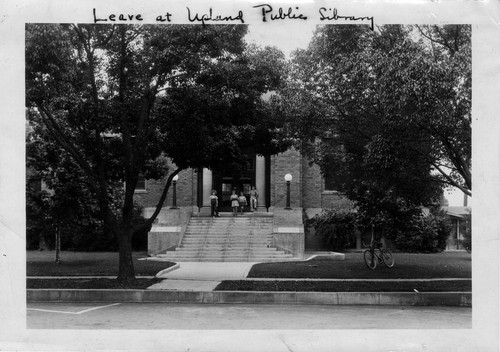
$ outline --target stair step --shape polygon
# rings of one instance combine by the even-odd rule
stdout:
[[[205,226],[201,227],[193,226],[189,226],[185,228],[188,233],[190,231],[195,232],[218,231],[223,231],[225,232],[229,230],[232,231],[246,231],[248,232],[252,230],[255,231],[270,231],[272,232],[273,227],[271,226],[238,226],[240,227],[232,226]]]
[[[195,237],[183,238],[182,244],[189,243],[215,243],[219,244],[228,243],[238,243],[242,244],[251,243],[259,243],[267,245],[272,241],[272,236],[264,236],[260,237],[256,236],[252,238],[245,237],[239,238],[217,237]]]
[[[242,231],[244,230],[238,231],[228,231],[227,229],[215,230],[211,229],[213,230],[197,231],[193,231],[191,230],[185,231],[185,234],[197,236],[196,235],[202,236],[219,235],[224,235],[229,237],[233,236],[241,236],[264,235],[272,235],[272,230],[260,231],[248,231],[250,230]]]
[[[220,212],[218,217],[215,219],[236,218],[272,218],[274,213],[270,212],[244,212],[242,216],[242,214],[238,214],[238,216],[234,216],[232,212]],[[201,214],[198,216],[197,214],[193,214],[193,219],[213,218],[212,217],[209,211],[207,214]]]
[[[239,220],[224,220],[214,219],[210,219],[208,220],[200,220],[190,221],[191,226],[192,225],[198,225],[211,224],[215,225],[222,224],[232,224],[236,225],[249,224],[256,224],[269,225],[273,223],[272,219],[268,221],[267,220],[263,220],[253,219],[247,220],[243,219]]]
[[[283,262],[297,260],[293,257],[288,258],[177,258],[173,259],[167,258],[168,259],[177,262],[260,262]]]
[[[219,232],[209,233],[199,233],[185,232],[184,238],[221,238],[229,238],[227,239],[234,238],[238,239],[259,238],[259,239],[266,238],[272,238],[272,233],[268,232],[258,233],[223,233]]]
[[[263,253],[265,254],[278,253],[278,250],[275,248],[256,248],[234,247],[222,248],[213,246],[215,247],[197,247],[183,248],[179,248],[171,252],[179,253],[181,252],[186,253],[190,252],[191,253],[197,253],[201,251],[205,252],[222,253],[226,252],[255,253]]]
[[[259,238],[272,237],[272,232],[264,232],[259,232],[253,233],[244,232],[238,233],[216,232],[210,232],[212,233],[207,232],[203,233],[195,232],[185,232],[184,236],[185,238],[187,234],[189,237],[198,238],[223,237],[226,238],[248,238],[257,237]]]
[[[266,243],[265,245],[257,244],[250,244],[228,243],[188,243],[177,247],[177,250],[180,250],[182,248],[190,249],[199,248],[214,248],[218,249],[231,248],[240,248],[251,249],[255,250],[259,249],[276,248],[274,247],[267,247]]]
[[[263,261],[285,259],[293,258],[293,254],[283,254],[278,256],[258,255],[232,255],[228,256],[222,255],[212,255],[208,256],[204,255],[158,255],[159,258],[175,261],[182,261],[180,260],[189,261],[248,261],[249,259],[253,261]]]
[[[196,243],[204,244],[202,243],[211,244],[256,244],[269,245],[272,241],[272,237],[257,237],[252,239],[246,238],[235,239],[235,238],[231,239],[229,238],[221,237],[219,238],[184,238],[182,241],[182,245],[187,244],[198,244]]]
[[[265,259],[289,258],[294,257],[290,254],[284,254],[280,255],[273,256],[265,255],[199,255],[195,256],[185,255],[158,255],[158,257],[169,259],[180,259],[184,258],[185,259],[189,258],[193,259],[197,258],[202,259],[216,259],[221,258],[219,259],[242,258]]]

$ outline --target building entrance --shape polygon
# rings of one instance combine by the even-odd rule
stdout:
[[[234,189],[238,197],[242,191],[247,200],[247,205],[243,211],[250,211],[250,191],[252,186],[255,186],[255,153],[247,153],[242,167],[235,168],[234,170],[228,171],[214,172],[214,186],[219,198],[219,211],[228,212],[232,211],[230,198]]]

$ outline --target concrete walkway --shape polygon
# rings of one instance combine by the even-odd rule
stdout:
[[[472,280],[469,278],[444,278],[422,279],[317,279],[299,278],[295,279],[283,278],[253,278],[247,279],[248,274],[253,265],[259,264],[255,262],[179,262],[173,266],[159,272],[155,278],[164,279],[162,282],[152,285],[147,289],[156,290],[195,291],[201,292],[213,291],[219,283],[225,280],[279,281],[374,281],[379,282],[402,281],[440,281],[459,280],[463,281]],[[309,252],[305,257],[305,261],[312,259],[318,255],[323,256],[328,256],[335,260],[344,260],[344,254],[332,252],[325,252],[310,256]]]
[[[162,279],[166,279],[161,282],[148,287],[148,289],[161,290],[196,291],[213,291],[218,284],[224,280],[237,280],[246,278],[250,270],[255,263],[251,262],[182,262],[177,265],[159,272],[156,277]]]

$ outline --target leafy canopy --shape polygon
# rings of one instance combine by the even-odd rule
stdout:
[[[26,30],[26,100],[28,120],[41,153],[30,159],[34,168],[50,177],[51,171],[62,167],[84,183],[97,202],[106,232],[117,234],[120,250],[120,279],[133,276],[130,247],[131,235],[150,226],[161,209],[173,177],[186,167],[215,167],[233,162],[240,156],[242,145],[253,147],[261,154],[273,153],[287,147],[279,141],[280,129],[269,115],[267,104],[261,98],[267,91],[277,89],[283,78],[284,57],[282,53],[272,48],[247,47],[243,39],[247,31],[247,26],[134,25],[28,24]],[[141,173],[150,178],[161,179],[169,175],[163,193],[151,218],[137,226],[133,224],[134,189]],[[112,193],[124,180],[125,186],[123,200],[116,206]],[[176,164],[177,170],[169,170],[169,160]],[[269,127],[269,131],[264,137],[258,132]]]
[[[419,28],[431,33],[425,38],[417,28],[400,26],[383,26],[376,33],[362,26],[323,26],[318,28],[308,48],[296,51],[291,64],[289,84],[274,101],[276,111],[287,119],[290,133],[299,141],[302,151],[321,166],[324,174],[331,170],[339,189],[355,200],[369,190],[396,194],[415,204],[427,204],[435,199],[439,190],[444,185],[457,187],[470,194],[470,28],[466,26],[454,26]],[[452,50],[430,38],[432,33],[441,33],[445,37],[455,35]]]

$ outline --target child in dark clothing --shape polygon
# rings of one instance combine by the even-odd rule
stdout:
[[[218,208],[218,201],[217,192],[214,190],[212,190],[212,193],[210,197],[211,211],[211,216],[214,217],[219,217]]]

